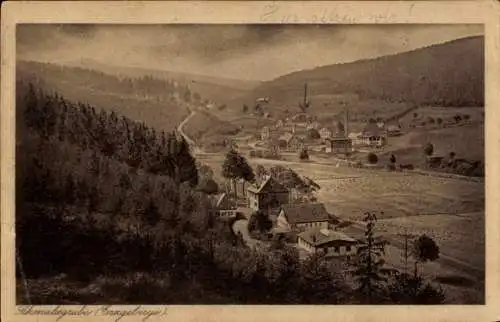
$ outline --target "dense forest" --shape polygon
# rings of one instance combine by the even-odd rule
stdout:
[[[86,104],[72,102],[58,93],[46,92],[30,83],[18,81],[17,88],[16,207],[16,243],[17,259],[18,303],[43,304],[120,304],[267,303],[391,303],[404,301],[422,303],[442,301],[442,297],[419,280],[418,288],[412,286],[412,297],[400,296],[409,292],[404,284],[378,289],[370,282],[379,276],[360,264],[358,271],[361,288],[354,288],[348,283],[350,270],[316,255],[302,262],[296,250],[278,242],[269,251],[261,252],[248,248],[239,236],[233,234],[230,223],[213,220],[207,209],[208,196],[198,189],[199,167],[183,138],[173,133],[159,132],[143,123]],[[368,298],[364,289],[367,284],[371,292]]]

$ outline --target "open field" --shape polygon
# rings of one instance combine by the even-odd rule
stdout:
[[[386,236],[395,237],[403,232],[405,227],[407,228],[412,227],[407,231],[414,236],[418,236],[425,234],[433,238],[440,247],[441,251],[446,254],[469,264],[474,267],[484,267],[485,254],[484,224],[484,212],[474,212],[476,213],[452,214],[440,214],[384,219],[380,220],[377,224],[377,231]]]
[[[402,136],[389,138],[388,146],[383,149],[388,153],[382,153],[379,157],[380,162],[387,163],[392,152],[401,163],[412,163],[416,165],[424,163],[423,150],[423,146],[430,141],[434,146],[434,154],[445,156],[451,152],[455,152],[457,158],[463,158],[484,161],[484,125],[470,124],[470,125],[425,131],[421,130],[414,130]]]
[[[450,107],[429,106],[425,107],[421,107],[410,113],[400,119],[400,123],[403,127],[407,127],[410,124],[415,121],[427,121],[430,116],[435,119],[440,118],[444,121],[452,118],[457,115],[463,116],[468,114],[470,118],[469,121],[474,122],[482,122],[484,118],[481,113],[484,112],[484,108],[480,107]],[[414,117],[414,113],[416,113],[416,117]]]
[[[398,173],[341,167],[331,165],[285,161],[279,160],[249,159],[250,164],[254,167],[258,164],[268,167],[279,164],[290,167],[298,173],[309,177],[317,182],[321,187],[318,193],[318,198],[325,203],[329,211],[345,219],[358,220],[365,211],[384,211],[384,218],[389,218],[441,213],[454,214],[483,211],[485,199],[483,183],[433,177],[409,173]],[[224,158],[224,155],[206,155],[197,157],[200,161],[212,167],[216,175],[220,177],[220,168]]]

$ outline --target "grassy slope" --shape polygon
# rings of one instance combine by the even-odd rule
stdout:
[[[93,71],[89,72],[77,68],[63,67],[52,65],[33,63],[21,62],[17,62],[17,78],[25,81],[39,79],[43,87],[50,91],[55,91],[72,101],[77,102],[87,103],[100,109],[113,110],[122,115],[137,121],[142,121],[158,129],[167,130],[173,130],[188,114],[187,109],[177,103],[171,101],[161,100],[160,101],[142,98],[132,93],[106,88],[101,74]]]
[[[405,53],[349,63],[326,66],[292,73],[265,83],[255,89],[251,94],[233,101],[229,107],[240,112],[242,103],[252,104],[256,97],[270,96],[273,100],[269,108],[275,111],[296,110],[298,102],[302,100],[304,82],[308,82],[312,105],[310,111],[315,114],[335,113],[340,111],[340,101],[345,100],[353,113],[370,117],[375,110],[378,116],[394,114],[415,103],[428,103],[434,106],[444,99],[449,107],[460,101],[472,101],[480,103],[470,105],[482,105],[484,100],[484,37],[470,37]]]
[[[238,126],[226,121],[222,121],[212,114],[204,111],[197,111],[196,113],[184,127],[184,132],[193,139],[202,144],[214,140],[221,139],[225,137],[230,137],[240,131]]]
[[[73,63],[73,65],[85,67],[102,71],[114,75],[118,75],[132,77],[140,77],[148,75],[162,79],[174,79],[180,83],[188,85],[192,91],[199,93],[202,97],[218,103],[225,103],[229,100],[234,99],[244,94],[248,91],[258,86],[261,82],[226,78],[167,71],[159,69],[150,69],[134,67],[114,66],[100,63],[90,60],[81,61]]]

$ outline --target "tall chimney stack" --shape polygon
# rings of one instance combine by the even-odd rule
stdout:
[[[304,99],[303,103],[305,107],[307,104],[307,83],[305,83],[304,86]]]
[[[344,120],[344,134],[346,138],[348,137],[349,133],[349,128],[348,123],[349,125],[348,109],[346,105],[344,105],[344,113],[345,111]]]

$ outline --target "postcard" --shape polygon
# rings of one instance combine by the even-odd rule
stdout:
[[[338,320],[343,321],[500,321],[498,304],[500,286],[498,216],[500,117],[496,116],[500,70],[497,2],[260,2],[230,1],[184,2],[19,2],[7,2],[2,8],[2,119],[1,127],[2,311],[3,321],[282,321]]]

